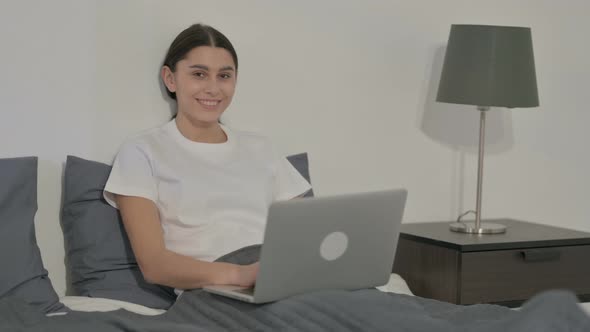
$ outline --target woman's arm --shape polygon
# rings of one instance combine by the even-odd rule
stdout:
[[[124,225],[139,266],[146,281],[153,283],[181,289],[188,289],[199,288],[206,285],[225,284],[244,286],[250,286],[254,284],[258,268],[258,263],[244,266],[226,263],[199,261],[187,256],[181,255],[166,249],[157,206],[151,201],[144,198],[132,196],[114,195],[122,217]]]

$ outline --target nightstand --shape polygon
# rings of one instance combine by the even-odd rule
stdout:
[[[393,271],[401,276],[415,295],[460,304],[491,303],[509,306],[518,306],[538,292],[549,289],[568,289],[577,294],[581,301],[590,301],[590,233],[509,219],[485,220],[504,224],[509,228],[505,234],[483,235],[457,233],[450,231],[448,222],[413,223],[402,225]]]

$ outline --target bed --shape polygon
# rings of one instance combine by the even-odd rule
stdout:
[[[173,307],[167,311],[152,309],[120,301],[95,298],[66,297],[61,300],[70,306],[70,310],[42,315],[17,302],[0,301],[0,329],[10,331],[122,331],[274,331],[278,330],[309,331],[358,331],[362,330],[381,331],[524,331],[587,331],[590,326],[590,316],[580,310],[571,293],[554,291],[541,294],[530,300],[521,308],[515,310],[493,305],[480,305],[462,306],[416,297],[409,294],[393,293],[381,290],[365,289],[356,291],[327,290],[299,295],[265,305],[254,305],[218,296],[197,290],[184,293]]]
[[[388,283],[378,289],[365,289],[353,291],[327,290],[302,294],[269,304],[260,305],[248,304],[196,290],[186,291],[177,301],[172,290],[145,282],[139,270],[117,212],[102,199],[102,190],[111,166],[69,155],[65,163],[63,196],[61,210],[61,227],[64,235],[65,263],[71,295],[56,294],[41,257],[41,248],[36,244],[34,219],[37,208],[37,177],[38,161],[36,157],[0,159],[0,172],[2,183],[0,187],[0,267],[0,331],[144,331],[299,330],[309,331],[324,330],[352,331],[365,330],[390,331],[420,331],[429,330],[446,331],[475,330],[488,331],[557,330],[590,331],[589,305],[578,303],[572,292],[552,291],[539,294],[516,310],[494,305],[461,306],[413,296],[406,284],[398,275],[392,274]],[[219,259],[242,265],[257,259],[257,248],[244,248]],[[289,160],[309,179],[306,154],[289,156]]]

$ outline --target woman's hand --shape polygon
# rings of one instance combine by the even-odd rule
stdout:
[[[259,268],[259,263],[257,262],[249,265],[237,265],[236,278],[233,284],[244,287],[252,287],[255,283]]]

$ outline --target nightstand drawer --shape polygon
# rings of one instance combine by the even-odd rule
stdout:
[[[566,246],[473,252],[466,252],[461,254],[460,291],[460,303],[465,304],[499,302],[525,300],[537,293],[544,290],[558,288],[571,290],[578,294],[590,294],[590,245],[580,245],[578,246]]]

